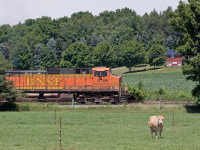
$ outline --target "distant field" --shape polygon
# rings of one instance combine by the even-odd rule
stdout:
[[[158,110],[158,106],[137,106],[121,107],[117,106],[115,107],[105,107],[102,109],[101,107],[77,108],[73,111],[66,108],[66,111],[57,111],[57,125],[54,124],[54,112],[1,112],[0,123],[0,141],[1,149],[6,150],[25,150],[34,149],[40,150],[46,149],[50,150],[59,149],[59,117],[62,116],[62,145],[63,149],[78,150],[86,149],[89,150],[103,150],[101,149],[111,150],[120,149],[118,150],[149,149],[174,149],[172,150],[181,149],[200,149],[199,137],[200,133],[199,127],[200,125],[199,114],[180,113],[186,110],[181,106],[174,107],[172,106],[166,106],[160,111]],[[150,116],[161,114],[167,118],[164,121],[164,129],[162,133],[162,139],[151,138],[150,130],[147,123]],[[175,127],[172,123],[172,110],[175,109]]]
[[[176,72],[182,72],[182,71],[181,67],[177,66],[171,67],[166,67],[162,66],[154,68],[155,67],[151,67],[148,65],[142,65],[134,67],[133,67],[130,73],[128,69],[129,68],[124,67],[112,68],[112,73],[118,75],[139,74],[144,74],[159,73],[167,73],[171,72],[169,73]],[[145,69],[146,67],[146,71]]]
[[[122,75],[122,79],[123,83],[127,83],[137,87],[139,81],[142,80],[142,81],[144,85],[144,90],[148,91],[157,90],[160,88],[162,88],[166,90],[167,91],[182,91],[191,92],[191,90],[195,87],[196,83],[191,81],[185,80],[186,76],[182,74],[182,70],[181,67],[178,66],[174,67],[163,67],[155,68],[151,67],[148,65],[143,65],[140,67],[138,66],[133,68],[130,74],[127,68],[125,67],[113,68],[112,70],[113,74],[114,74]],[[146,71],[143,69],[146,68]]]
[[[144,90],[148,91],[157,90],[160,88],[162,88],[166,90],[167,91],[184,91],[191,92],[191,91],[195,86],[196,85],[195,82],[189,81],[185,79],[186,77],[180,72],[173,72],[171,73],[161,73],[143,74],[138,74],[126,75],[122,75],[122,79],[123,83],[127,83],[137,87],[139,81],[142,80],[142,81],[144,85]]]

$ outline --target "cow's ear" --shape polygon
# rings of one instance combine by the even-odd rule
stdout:
[[[157,116],[156,116],[157,118],[159,117]]]
[[[166,117],[163,117],[163,119],[166,119]]]

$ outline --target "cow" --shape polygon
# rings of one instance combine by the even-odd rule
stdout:
[[[150,127],[151,132],[151,136],[153,139],[153,133],[154,131],[157,139],[157,130],[160,134],[160,138],[161,138],[161,134],[163,127],[163,119],[166,119],[166,117],[164,117],[161,115],[157,116],[151,116],[149,119],[148,123]]]

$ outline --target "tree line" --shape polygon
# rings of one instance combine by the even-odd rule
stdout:
[[[133,66],[144,63],[148,63],[152,66],[158,66],[164,64],[166,57],[166,51],[178,43],[180,32],[176,32],[171,25],[168,24],[169,14],[170,11],[177,13],[176,10],[174,12],[170,6],[164,11],[158,13],[155,9],[149,14],[146,13],[142,16],[138,15],[134,10],[128,8],[118,9],[115,11],[105,11],[96,16],[89,12],[78,12],[71,15],[71,17],[64,17],[57,19],[52,19],[49,17],[44,16],[36,19],[28,19],[23,23],[11,26],[6,24],[0,26],[0,50],[4,58],[10,60],[14,67],[21,70],[38,69],[42,70],[51,67],[62,67],[71,68],[100,66],[115,67],[126,66],[130,71]],[[5,53],[6,42],[8,46]]]

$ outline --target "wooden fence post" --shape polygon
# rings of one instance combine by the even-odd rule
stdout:
[[[60,118],[60,148],[61,146],[61,116]]]

